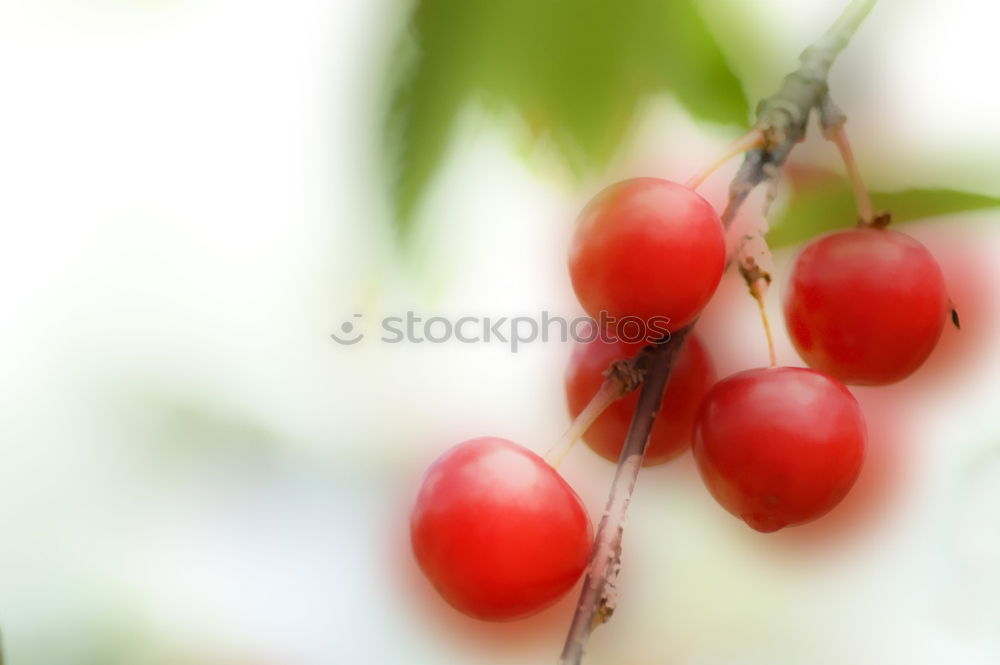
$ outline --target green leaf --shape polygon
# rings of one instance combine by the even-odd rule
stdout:
[[[393,162],[390,166],[393,176],[393,198],[398,220],[406,223],[412,218],[419,195],[444,154],[451,128],[461,103],[470,91],[472,82],[468,58],[459,57],[462,52],[472,52],[476,44],[475,38],[481,18],[474,2],[464,3],[422,2],[412,17],[412,34],[405,37],[399,47],[396,59],[395,87],[387,116],[386,136]]]
[[[849,227],[858,219],[853,194],[847,182],[831,174],[819,174],[812,174],[803,182],[796,182],[793,175],[792,196],[784,210],[772,223],[767,238],[769,246],[774,249],[802,242],[827,231]],[[893,225],[932,217],[1000,207],[1000,197],[941,188],[914,188],[891,192],[871,192],[876,211],[890,212]]]
[[[663,54],[659,63],[666,89],[671,91],[692,115],[700,119],[721,124],[748,125],[750,112],[744,91],[692,2],[660,2],[659,7],[663,11],[662,26],[669,26],[669,34],[652,37],[663,41]]]
[[[655,94],[670,93],[697,118],[713,122],[746,126],[750,115],[745,95],[692,0],[626,0],[614,3],[604,0],[417,0],[406,34],[398,45],[386,129],[392,195],[399,230],[405,235],[415,217],[422,194],[447,151],[458,114],[466,103],[479,103],[496,112],[497,118],[518,118],[520,130],[551,145],[574,173],[583,178],[606,165],[621,145],[635,121],[643,102]]]

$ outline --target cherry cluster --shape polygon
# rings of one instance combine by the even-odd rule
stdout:
[[[768,532],[820,518],[840,502],[857,479],[865,456],[866,427],[861,408],[845,385],[885,385],[914,373],[932,351],[949,316],[950,304],[939,265],[923,245],[907,235],[872,224],[819,236],[804,246],[794,260],[784,300],[784,318],[791,339],[808,367],[771,367],[746,370],[718,381],[708,351],[695,334],[687,334],[676,357],[644,460],[646,465],[665,463],[691,448],[707,489],[724,508],[758,531]],[[411,516],[411,540],[417,563],[443,597],[458,610],[484,620],[510,620],[532,614],[554,603],[574,585],[587,566],[593,539],[591,522],[578,495],[545,459],[509,440],[489,437],[462,442],[443,454],[428,468]],[[643,322],[668,316],[675,331],[691,326],[714,294],[727,263],[724,227],[713,207],[689,187],[656,178],[638,178],[617,183],[598,194],[583,211],[569,253],[569,273],[579,301],[590,316]],[[609,365],[635,357],[646,344],[609,341],[616,332],[576,346],[564,379],[570,413],[577,418],[592,408],[609,379]],[[587,425],[583,440],[602,457],[618,461],[638,400],[636,392],[616,395]]]

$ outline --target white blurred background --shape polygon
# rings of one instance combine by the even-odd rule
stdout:
[[[452,615],[412,570],[404,533],[407,505],[424,466],[449,444],[484,433],[505,436],[542,452],[567,424],[560,377],[570,345],[538,342],[513,355],[505,345],[336,345],[328,335],[358,312],[373,327],[379,316],[414,310],[429,315],[577,314],[563,261],[576,210],[600,182],[579,191],[556,172],[532,167],[474,108],[464,115],[453,149],[424,206],[417,250],[401,256],[392,245],[377,141],[389,48],[406,15],[396,3],[304,0],[283,3],[222,0],[0,0],[0,628],[9,665],[150,663],[326,665],[334,663],[555,662],[574,598],[521,627],[484,627]],[[844,517],[768,537],[751,532],[710,500],[688,461],[644,471],[628,523],[620,608],[612,622],[594,633],[588,663],[643,664],[1000,663],[1000,355],[997,339],[1000,229],[996,212],[913,226],[975,301],[961,334],[948,332],[948,354],[896,389],[857,392],[873,420],[873,469]],[[884,0],[838,64],[831,84],[845,110],[862,169],[880,172],[879,186],[949,185],[1000,196],[999,7],[983,1]],[[684,179],[732,134],[697,125],[666,97],[653,105],[605,180],[641,173]],[[767,362],[753,302],[729,282],[705,321],[722,374]],[[770,56],[790,70],[797,52],[827,26],[840,3],[769,0],[755,4],[756,25],[774,27]],[[581,445],[560,469],[598,517],[613,468]],[[723,39],[748,10],[732,0],[705,0],[708,21]],[[751,99],[770,92],[777,80],[746,80]],[[908,169],[886,175],[887,154]],[[821,145],[810,158],[836,163]],[[777,287],[770,307],[780,329]],[[722,191],[725,171],[708,185]],[[798,363],[784,343],[782,361]]]

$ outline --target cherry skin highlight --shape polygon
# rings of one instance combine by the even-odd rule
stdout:
[[[861,407],[843,384],[821,373],[805,368],[783,367],[742,371],[716,384],[704,400],[697,420],[693,450],[703,480],[720,505],[758,531],[769,532],[818,518],[838,504],[853,485],[862,467],[867,436]]]
[[[427,470],[411,516],[411,543],[418,565],[445,600],[465,614],[484,620],[503,621],[525,617],[553,604],[575,584],[587,565],[593,536],[591,522],[579,497],[555,470],[534,453],[504,438],[484,437],[461,442],[441,455]]]
[[[643,464],[647,466],[664,463],[678,456],[690,446],[694,421],[703,397],[715,381],[716,375],[709,356],[698,338],[693,334],[688,336],[672,370],[661,407],[654,425]],[[627,359],[637,354],[645,345],[603,341],[599,338],[591,342],[576,344],[565,373],[565,388],[571,416],[575,418],[587,405],[604,382],[603,372],[615,361]],[[594,421],[583,436],[584,442],[599,455],[613,462],[618,460],[634,412],[638,403],[638,391],[633,391],[614,402]]]
[[[619,338],[629,333],[628,341],[653,341],[668,330],[678,330],[694,320],[710,299],[721,279],[725,261],[725,244],[722,224],[711,205],[691,189],[669,181],[655,178],[636,178],[617,183],[599,193],[582,212],[569,254],[569,270],[575,292],[585,311],[599,322],[607,315],[618,320]],[[621,319],[634,316],[633,325],[625,326]],[[643,335],[650,330],[659,333],[651,339]]]
[[[907,235],[886,229],[854,229],[822,235],[805,245],[794,261],[784,299],[784,314],[789,335],[803,360],[811,367],[849,384],[866,385],[883,385],[896,382],[908,376],[921,366],[935,347],[949,314],[949,301],[941,269],[932,255],[921,243]]]

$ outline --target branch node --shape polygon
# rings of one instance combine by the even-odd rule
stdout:
[[[763,280],[769,285],[772,281],[772,277],[770,273],[762,268],[757,262],[753,256],[746,256],[740,263],[738,267],[741,275],[749,287],[753,290],[753,285],[759,280]]]
[[[837,131],[841,129],[846,122],[847,118],[843,112],[833,101],[828,93],[822,100],[819,106],[819,118],[823,136],[828,140],[833,140]]]
[[[646,346],[637,354],[630,358],[615,361],[602,373],[606,378],[615,382],[622,396],[638,389],[649,369],[653,346]]]

